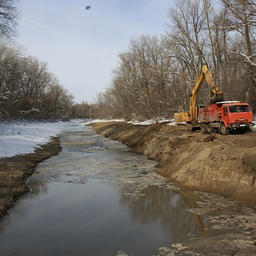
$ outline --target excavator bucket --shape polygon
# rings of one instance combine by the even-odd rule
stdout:
[[[211,97],[210,102],[211,104],[215,104],[214,103],[223,101],[223,94],[221,90],[220,92],[216,93],[218,92],[213,93],[212,91],[211,94],[210,99]]]

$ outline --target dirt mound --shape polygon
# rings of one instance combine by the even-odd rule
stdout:
[[[185,127],[174,127],[163,124],[155,124],[147,126],[128,124],[124,122],[111,122],[109,123],[99,123],[91,125],[97,132],[107,137],[124,143],[134,151],[144,154],[149,158],[158,161],[160,169],[159,173],[185,187],[203,191],[213,192],[233,198],[241,201],[245,201],[253,205],[256,201],[256,186],[255,182],[256,172],[256,132],[244,134],[234,134],[226,136],[215,134],[207,135],[203,134],[199,131],[193,132],[187,132]]]
[[[59,139],[58,137],[50,139],[52,140],[49,143],[41,147],[36,149],[34,153],[24,155],[20,155],[13,157],[0,159],[0,217],[2,217],[10,207],[12,207],[17,199],[22,195],[29,190],[26,184],[26,178],[30,176],[33,172],[37,164],[50,157],[59,153],[61,149]]]

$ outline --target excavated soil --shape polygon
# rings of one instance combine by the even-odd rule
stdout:
[[[255,181],[256,175],[256,132],[241,134],[231,134],[225,136],[218,134],[203,135],[200,131],[190,132],[186,131],[185,127],[179,127],[169,126],[164,123],[145,126],[128,124],[124,122],[111,122],[109,123],[96,123],[92,125],[93,129],[104,136],[121,142],[125,144],[134,151],[145,155],[150,159],[158,160],[159,166],[159,173],[171,180],[176,182],[183,187],[201,191],[212,192],[240,201],[245,202],[255,207],[256,199],[256,185]]]
[[[26,183],[27,179],[32,175],[37,164],[50,157],[59,153],[61,149],[60,144],[59,138],[53,137],[50,142],[38,148],[32,153],[24,155],[20,155],[8,158],[1,158],[0,161],[0,217],[6,214],[7,210],[14,205],[15,201],[26,192],[30,191]]]

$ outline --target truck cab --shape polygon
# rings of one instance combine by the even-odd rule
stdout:
[[[212,130],[218,131],[222,134],[227,134],[233,130],[239,130],[250,131],[253,126],[253,114],[251,106],[247,103],[238,101],[227,101],[223,102],[218,102],[201,109],[199,109],[198,118],[198,122],[200,123],[201,129],[203,133],[208,133]]]
[[[222,105],[223,112],[222,116],[222,120],[226,128],[233,129],[233,130],[238,129],[248,128],[251,129],[253,125],[253,114],[251,106],[247,103],[241,102],[227,102]]]

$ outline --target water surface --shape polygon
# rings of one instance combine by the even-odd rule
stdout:
[[[156,162],[148,160],[143,156],[130,152],[128,148],[122,144],[105,138],[96,134],[88,127],[77,127],[72,131],[65,132],[61,136],[62,152],[57,156],[50,158],[39,165],[29,184],[31,192],[27,194],[10,210],[10,214],[0,223],[0,255],[7,255],[115,255],[120,251],[125,251],[130,255],[152,255],[157,254],[157,249],[162,246],[168,246],[172,243],[183,241],[190,234],[203,232],[204,220],[188,212],[189,205],[186,198],[182,197],[179,190],[156,173]]]

